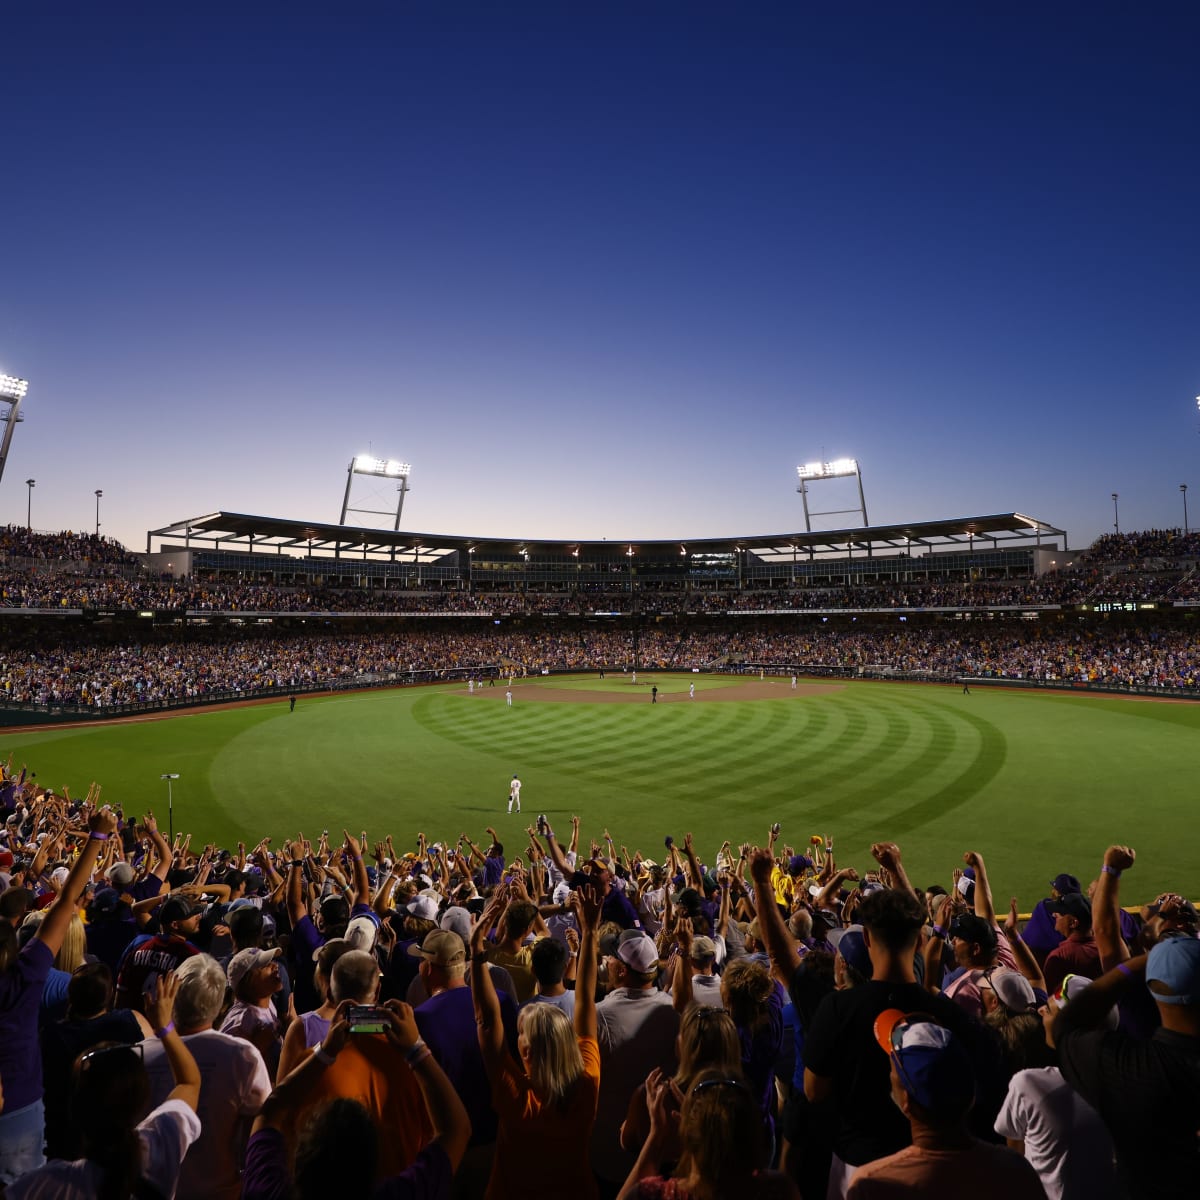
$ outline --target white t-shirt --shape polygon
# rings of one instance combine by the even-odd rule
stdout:
[[[996,1132],[1005,1138],[1024,1141],[1024,1154],[1038,1174],[1049,1200],[1080,1196],[1112,1196],[1117,1186],[1111,1138],[1101,1118],[1065,1081],[1057,1066],[1018,1071],[1012,1078],[1005,1101],[995,1123]]]
[[[143,1150],[143,1178],[168,1200],[174,1195],[181,1164],[188,1149],[201,1135],[201,1120],[186,1103],[175,1100],[166,1102],[151,1112],[137,1127]],[[90,1200],[95,1197],[103,1177],[103,1170],[85,1158],[77,1161],[55,1160],[23,1176],[8,1186],[5,1200]]]
[[[182,1038],[199,1066],[202,1082],[197,1112],[203,1129],[199,1141],[182,1166],[176,1196],[177,1200],[237,1200],[241,1191],[240,1175],[250,1124],[271,1091],[271,1081],[261,1052],[248,1040],[209,1029]],[[151,1103],[160,1103],[174,1086],[167,1056],[159,1041],[150,1039],[145,1042],[145,1064],[151,1086]]]

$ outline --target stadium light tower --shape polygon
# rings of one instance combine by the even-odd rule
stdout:
[[[7,423],[3,439],[0,443],[0,480],[2,477],[16,424],[23,419],[20,414],[21,403],[27,392],[28,384],[26,380],[5,374],[0,374],[0,404],[8,405],[8,412],[0,415],[0,419]]]
[[[103,495],[102,489],[95,489],[96,505],[95,528],[96,537],[99,538],[100,518],[100,501]]]
[[[802,498],[806,532],[812,532],[811,516],[844,515],[850,513],[860,512],[864,528],[868,525],[868,520],[861,471],[857,460],[845,458],[826,462],[812,462],[797,467],[799,482],[797,489]],[[814,482],[841,477],[856,477],[860,502],[858,508],[820,512],[809,511],[808,490]]]
[[[31,501],[32,491],[36,484],[35,478],[26,479],[27,493],[27,531],[31,531]]]
[[[1120,532],[1119,523],[1119,510],[1118,506],[1119,496],[1118,492],[1114,492],[1110,495],[1114,506],[1114,531],[1117,536]]]
[[[1179,489],[1181,493],[1183,502],[1184,527],[1183,531],[1186,537],[1188,531],[1187,486],[1185,483],[1179,485]]]
[[[363,475],[397,480],[398,484],[398,501],[394,516],[394,531],[399,531],[404,499],[409,490],[408,481],[411,470],[410,464],[393,460],[382,460],[369,455],[357,455],[349,464],[347,481],[339,524],[345,526],[348,512],[370,513],[374,515],[393,516],[390,511],[355,508],[349,506],[354,475]]]

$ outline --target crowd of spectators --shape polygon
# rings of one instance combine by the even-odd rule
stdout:
[[[119,543],[109,538],[82,532],[64,531],[56,533],[36,532],[22,526],[10,525],[0,528],[0,557],[38,560],[44,563],[83,563],[137,566],[138,560]]]
[[[1172,563],[1200,558],[1200,532],[1171,528],[1100,535],[1088,550],[1087,557],[1091,563],[1135,563],[1147,560],[1157,560],[1164,563]]]
[[[730,579],[696,587],[690,580],[638,580],[636,588],[591,583],[569,589],[541,583],[531,588],[520,582],[467,587],[462,580],[389,580],[384,587],[251,581],[205,572],[185,578],[154,577],[138,568],[136,558],[111,541],[85,534],[35,534],[10,526],[0,533],[0,607],[42,610],[85,609],[192,613],[487,614],[583,615],[597,612],[716,613],[770,611],[1020,608],[1072,606],[1098,599],[1165,603],[1196,598],[1200,536],[1170,530],[1102,537],[1074,566],[1037,577],[928,578],[921,575],[922,560],[913,560],[913,578],[891,582],[871,580],[856,585],[797,581],[786,587],[762,585],[752,578],[740,588]],[[331,573],[347,564],[329,563]]]
[[[722,590],[650,589],[637,592],[549,591],[324,587],[303,587],[196,579],[168,580],[109,575],[16,571],[0,571],[0,606],[9,608],[149,610],[199,614],[217,613],[486,614],[586,615],[597,612],[703,613],[838,610],[1033,608],[1072,606],[1098,598],[1163,602],[1183,598],[1178,585],[1188,577],[1179,572],[1082,570],[1016,580],[873,583],[855,586],[728,589]]]
[[[412,622],[386,632],[337,633],[205,628],[183,637],[168,627],[127,641],[118,629],[103,635],[73,627],[7,631],[0,639],[0,697],[7,704],[72,705],[101,708],[142,703],[177,703],[229,695],[246,697],[283,690],[312,690],[471,677],[534,676],[557,671],[612,669],[768,669],[775,673],[908,674],[945,679],[968,677],[1142,688],[1195,688],[1200,666],[1200,647],[1190,629],[1101,624],[1044,626],[1034,622],[940,623],[817,623],[798,628],[781,617],[644,626],[480,623],[470,626]]]
[[[914,886],[897,843],[881,840],[857,866],[840,861],[828,834],[788,845],[774,824],[759,845],[698,847],[691,836],[631,850],[606,830],[585,837],[578,817],[556,832],[544,818],[476,843],[469,834],[340,835],[199,848],[182,834],[170,845],[153,818],[104,806],[96,785],[83,800],[47,792],[9,762],[0,773],[0,1176],[11,1198],[76,1196],[209,1198],[558,1196],[724,1200],[974,1196],[989,1200],[1098,1200],[1186,1195],[1200,1170],[1200,914],[1181,894],[1163,893],[1138,910],[1121,907],[1139,859],[1129,846],[1062,850],[1062,869],[1024,919],[976,849],[951,858],[937,884]]]

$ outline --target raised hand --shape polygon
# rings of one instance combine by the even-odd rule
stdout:
[[[594,884],[583,884],[572,892],[570,902],[581,930],[589,927],[594,931],[599,928],[603,899],[599,889]]]
[[[763,885],[769,885],[771,876],[774,869],[774,857],[769,849],[755,848],[751,854],[749,860],[749,869],[753,880],[757,883]]]
[[[1128,846],[1112,845],[1106,851],[1104,857],[1104,865],[1114,870],[1123,871],[1129,870],[1135,864],[1136,852]]]
[[[149,1004],[148,1016],[155,1031],[164,1030],[172,1021],[174,1002],[179,989],[179,983],[175,971],[158,977]]]
[[[117,831],[117,819],[115,814],[110,808],[106,807],[93,813],[88,820],[89,832],[102,834],[110,836]]]
[[[901,857],[900,850],[897,844],[893,842],[880,842],[872,845],[871,850],[872,855],[880,865],[894,874],[898,873]]]
[[[420,1032],[417,1025],[413,1008],[406,1003],[394,999],[386,1002],[383,1006],[390,1018],[390,1026],[385,1030],[388,1040],[402,1050],[406,1051],[412,1048],[420,1039]]]

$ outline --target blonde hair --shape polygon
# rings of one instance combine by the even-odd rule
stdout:
[[[582,1057],[571,1021],[564,1012],[552,1004],[540,1003],[520,1009],[518,1016],[518,1028],[529,1044],[529,1081],[532,1088],[546,1106],[563,1110],[584,1070]]]
[[[737,1073],[741,1070],[741,1051],[737,1030],[732,1017],[725,1010],[708,1006],[694,1005],[685,1012],[681,1022],[679,1037],[679,1067],[673,1079],[683,1093],[687,1092],[698,1073],[710,1068],[718,1070],[724,1074]]]
[[[84,924],[77,911],[71,918],[54,961],[54,967],[71,974],[85,962],[86,948],[86,932]]]
[[[740,957],[727,966],[722,977],[721,994],[726,1007],[739,1030],[754,1031],[767,1017],[767,1007],[774,986],[769,971],[763,964]]]

